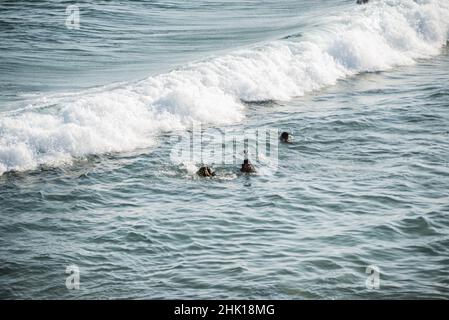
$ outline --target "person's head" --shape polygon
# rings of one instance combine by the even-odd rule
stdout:
[[[281,136],[281,140],[286,142],[289,141],[290,138],[290,134],[287,132],[282,132]]]
[[[250,163],[248,159],[245,159],[244,162],[241,167],[241,172],[250,173],[256,172],[254,166]]]

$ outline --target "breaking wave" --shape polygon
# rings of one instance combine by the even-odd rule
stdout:
[[[387,70],[397,66],[414,64],[417,60],[438,55],[448,39],[449,21],[449,2],[436,0],[387,0],[373,2],[327,18],[326,28],[314,31],[296,40],[287,38],[242,50],[200,62],[192,63],[180,69],[114,88],[106,87],[100,90],[91,90],[72,95],[47,97],[44,102],[40,101],[19,112],[0,114],[0,174],[13,170],[29,170],[43,164],[58,165],[86,155],[125,151],[152,146],[158,133],[166,131],[182,129],[193,120],[217,125],[235,123],[244,119],[245,113],[244,101],[287,100],[336,83],[340,79],[361,73]]]

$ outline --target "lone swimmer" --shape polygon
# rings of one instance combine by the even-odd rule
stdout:
[[[248,159],[244,159],[244,161],[241,167],[240,171],[244,173],[255,173],[256,171],[254,166],[250,163]]]
[[[291,141],[291,135],[287,132],[282,132],[281,136],[280,137],[281,142],[290,143]]]
[[[216,175],[215,172],[213,172],[211,168],[207,166],[203,166],[197,171],[197,175],[201,177],[212,177]]]

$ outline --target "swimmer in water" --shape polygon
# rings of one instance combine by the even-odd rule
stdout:
[[[244,162],[241,167],[240,171],[244,173],[255,173],[256,171],[254,166],[250,163],[248,159],[245,159]]]
[[[282,133],[280,137],[281,142],[287,143],[291,143],[291,135],[287,132],[282,132]]]
[[[201,177],[212,177],[216,175],[215,172],[213,172],[211,168],[207,166],[203,166],[198,170],[197,175]]]

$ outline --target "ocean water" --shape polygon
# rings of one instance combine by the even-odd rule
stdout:
[[[362,6],[346,0],[224,1],[113,1],[78,1],[79,29],[66,26],[68,1],[1,1],[0,11],[0,297],[24,299],[108,299],[112,298],[157,299],[179,298],[350,299],[449,298],[449,68],[449,2],[436,0],[378,0]],[[177,138],[188,138],[199,122],[206,133],[266,129],[292,132],[293,143],[278,145],[268,164],[252,153],[258,173],[242,176],[237,169],[244,156],[237,151],[232,163],[214,164],[215,178],[199,178],[194,174],[203,161],[184,159],[172,161]],[[66,287],[68,265],[79,268],[80,289],[70,290]]]

